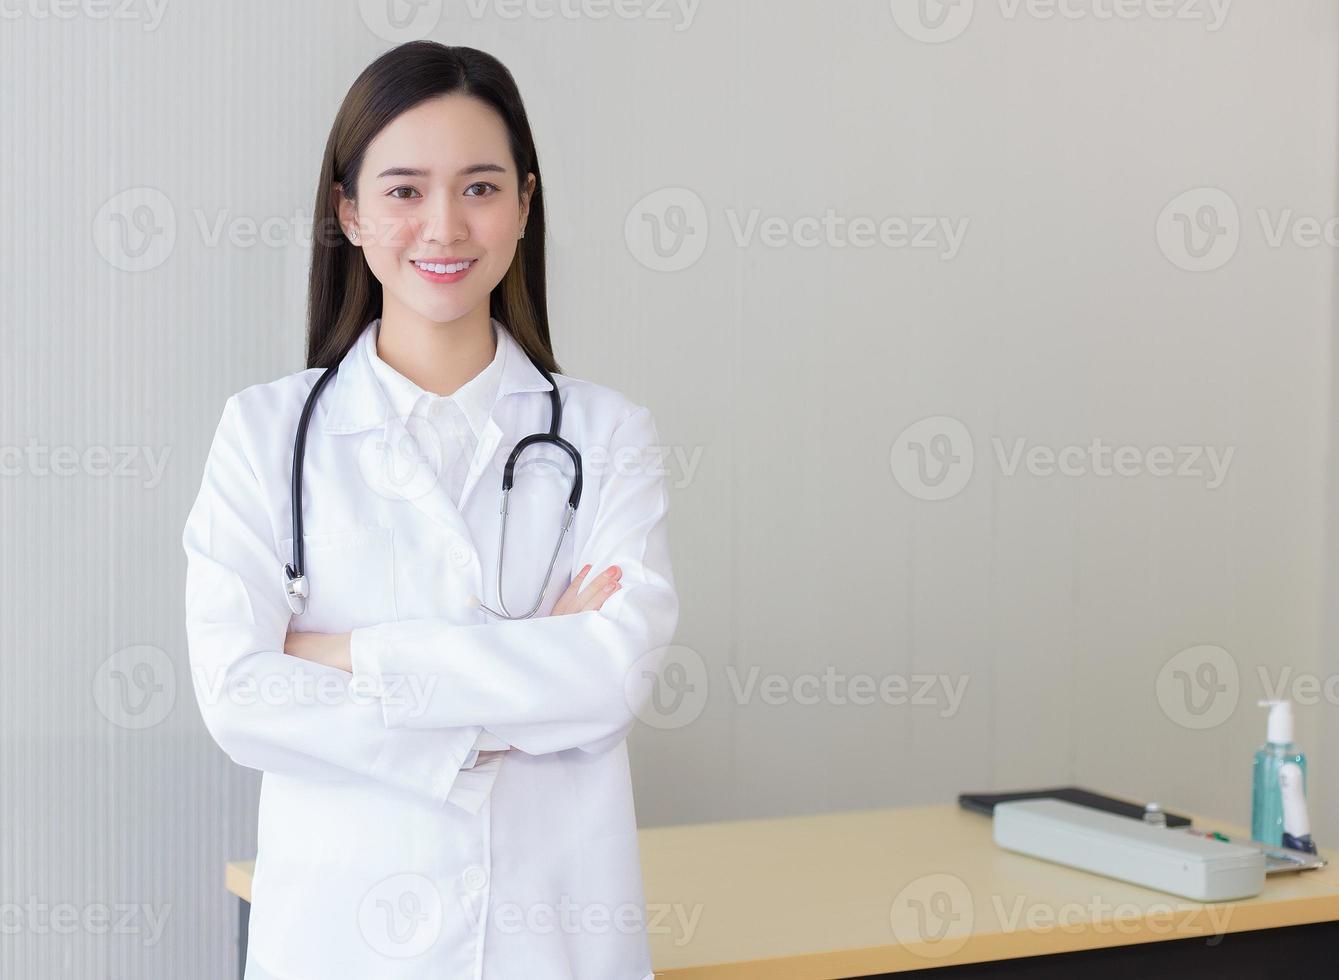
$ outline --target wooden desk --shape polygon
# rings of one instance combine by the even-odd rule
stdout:
[[[1339,952],[1339,865],[1269,879],[1262,895],[1243,901],[1207,905],[1002,851],[992,843],[990,819],[950,804],[652,828],[639,832],[647,901],[647,925],[657,977],[679,980],[825,980],[933,970],[936,978],[1024,976],[1263,976],[1261,961],[1299,977],[1312,957],[1329,973]],[[244,902],[249,900],[252,861],[228,864],[227,887]],[[1238,828],[1195,817],[1195,826],[1248,837]]]

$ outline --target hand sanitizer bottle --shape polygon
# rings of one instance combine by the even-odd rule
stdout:
[[[1252,839],[1271,846],[1279,846],[1283,843],[1284,825],[1284,806],[1280,778],[1283,767],[1290,764],[1300,770],[1303,794],[1305,793],[1306,768],[1305,756],[1294,743],[1294,720],[1291,702],[1287,700],[1259,701],[1260,706],[1269,708],[1266,743],[1255,753],[1254,762],[1252,809]]]

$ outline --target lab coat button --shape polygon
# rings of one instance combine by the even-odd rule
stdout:
[[[458,543],[450,547],[449,554],[450,558],[457,566],[464,567],[468,566],[470,562],[470,551]]]
[[[466,886],[472,890],[479,890],[483,888],[487,881],[487,875],[483,868],[476,866],[471,866],[464,871],[464,882]]]

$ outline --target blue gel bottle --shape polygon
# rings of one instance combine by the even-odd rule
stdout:
[[[1284,831],[1284,808],[1280,777],[1283,766],[1289,763],[1295,764],[1301,772],[1304,793],[1306,778],[1306,758],[1294,743],[1294,721],[1292,704],[1289,700],[1259,701],[1260,706],[1269,708],[1266,743],[1254,754],[1252,810],[1252,839],[1271,846],[1282,846]]]

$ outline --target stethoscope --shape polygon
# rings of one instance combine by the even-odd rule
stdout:
[[[581,496],[583,480],[581,454],[574,446],[559,435],[562,407],[556,384],[549,372],[526,351],[526,355],[550,384],[551,414],[549,432],[530,434],[518,442],[507,460],[503,475],[496,589],[501,612],[497,611],[478,601],[479,607],[496,618],[513,620],[530,618],[540,607],[564,539],[573,521]],[[529,611],[519,616],[510,614],[503,598],[503,568],[509,497],[514,481],[514,468],[522,452],[529,446],[548,442],[567,453],[574,466],[572,485],[559,535],[537,596]],[[284,565],[285,591],[289,606],[296,615],[304,613],[310,592],[305,573],[301,491],[303,465],[308,424],[319,394],[339,369],[336,365],[327,369],[317,380],[307,398],[299,419],[293,450],[292,493],[293,561]]]

